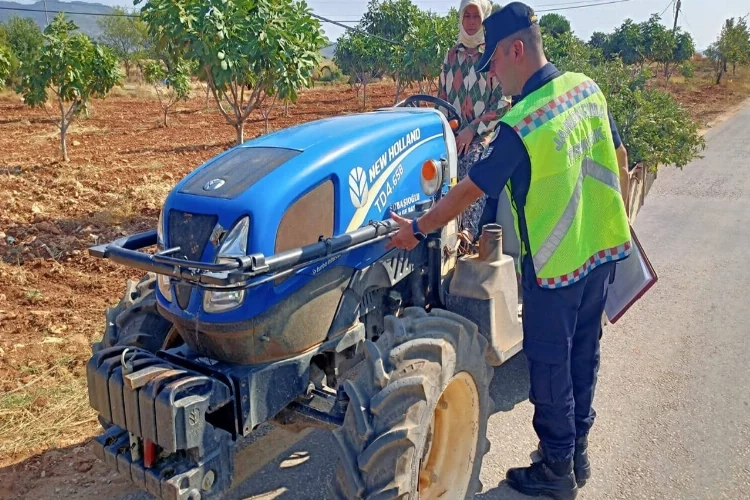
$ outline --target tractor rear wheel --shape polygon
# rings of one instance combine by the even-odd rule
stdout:
[[[494,407],[488,391],[493,369],[485,358],[486,339],[478,333],[476,325],[456,314],[441,310],[428,313],[420,308],[407,308],[402,318],[386,317],[384,334],[374,342],[365,341],[365,358],[360,369],[353,378],[343,383],[349,402],[342,427],[333,432],[340,449],[340,459],[331,487],[332,497],[339,499],[389,499],[393,498],[457,500],[473,497],[482,487],[479,476],[483,457],[490,447],[486,434],[487,420]]]
[[[94,353],[113,346],[131,346],[140,348],[151,352],[155,352],[173,341],[176,333],[172,331],[172,323],[158,313],[156,301],[156,292],[157,276],[153,273],[148,273],[136,283],[132,280],[127,280],[126,289],[124,295],[116,306],[107,308],[105,313],[106,321],[105,331],[102,340],[91,345]]]

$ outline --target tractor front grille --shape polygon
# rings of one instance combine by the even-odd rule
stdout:
[[[216,215],[195,214],[173,209],[168,214],[167,235],[167,244],[169,248],[180,247],[180,252],[176,253],[173,257],[195,261],[200,261],[206,245],[218,220]],[[178,305],[184,310],[188,305],[192,289],[190,285],[177,284],[175,289]]]

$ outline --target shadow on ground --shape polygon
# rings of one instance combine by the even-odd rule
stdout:
[[[316,430],[304,431],[299,437],[275,428],[245,443],[236,460],[236,474],[241,480],[226,496],[226,500],[265,499],[301,500],[328,498],[327,486],[335,471],[337,456],[336,444],[330,432]],[[52,450],[34,456],[13,466],[0,469],[0,500],[27,498],[47,499],[67,497],[88,500],[107,498],[114,500],[154,500],[153,496],[138,489],[109,469],[94,456],[89,443],[85,442],[70,447]],[[529,384],[525,358],[522,353],[496,369],[489,392],[496,403],[495,412],[508,412],[527,398]],[[498,476],[493,485],[488,484],[489,490],[476,496],[486,500],[504,499],[515,500],[524,498],[502,483],[497,487],[492,487],[503,478]],[[266,464],[269,455],[277,455]],[[287,439],[289,446],[280,442]]]

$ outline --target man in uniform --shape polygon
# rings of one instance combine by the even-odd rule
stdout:
[[[541,459],[527,467],[508,470],[508,485],[526,494],[551,496],[560,500],[572,499],[591,474],[587,451],[587,437],[596,416],[592,406],[598,370],[601,320],[615,262],[631,254],[631,237],[621,189],[616,148],[621,149],[604,95],[594,81],[580,73],[560,73],[545,57],[537,18],[530,7],[514,1],[485,19],[487,46],[477,69],[497,78],[508,95],[518,96],[512,109],[503,117],[492,142],[467,176],[423,216],[412,221],[393,214],[400,227],[387,248],[413,249],[425,235],[444,226],[483,194],[496,199],[505,188],[510,195],[516,234],[521,244],[520,268],[523,296],[523,346],[530,374],[530,400],[535,407],[533,425],[538,436]],[[619,165],[627,171],[626,160]]]

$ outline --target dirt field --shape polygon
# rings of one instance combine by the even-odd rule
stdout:
[[[45,498],[68,495],[83,499],[99,497],[129,487],[96,461],[86,442],[99,430],[94,412],[88,406],[84,370],[92,342],[99,339],[104,329],[104,308],[118,301],[127,279],[137,279],[142,273],[92,258],[85,251],[92,244],[155,226],[161,202],[172,186],[188,172],[233,144],[235,132],[212,106],[209,110],[199,92],[190,102],[176,105],[167,128],[162,127],[159,105],[146,89],[130,87],[91,105],[91,116],[74,124],[68,135],[70,163],[59,162],[59,132],[43,110],[30,110],[12,93],[0,98],[0,333],[0,498]],[[360,103],[349,86],[339,85],[303,92],[298,105],[290,107],[288,118],[280,116],[281,107],[273,112],[270,125],[273,130],[335,114],[360,111]],[[675,82],[671,90],[704,121],[739,103],[747,94],[746,84],[714,86],[707,83]],[[367,89],[373,107],[393,104],[393,85],[376,83]],[[245,130],[246,140],[263,132],[263,119],[255,112]]]

